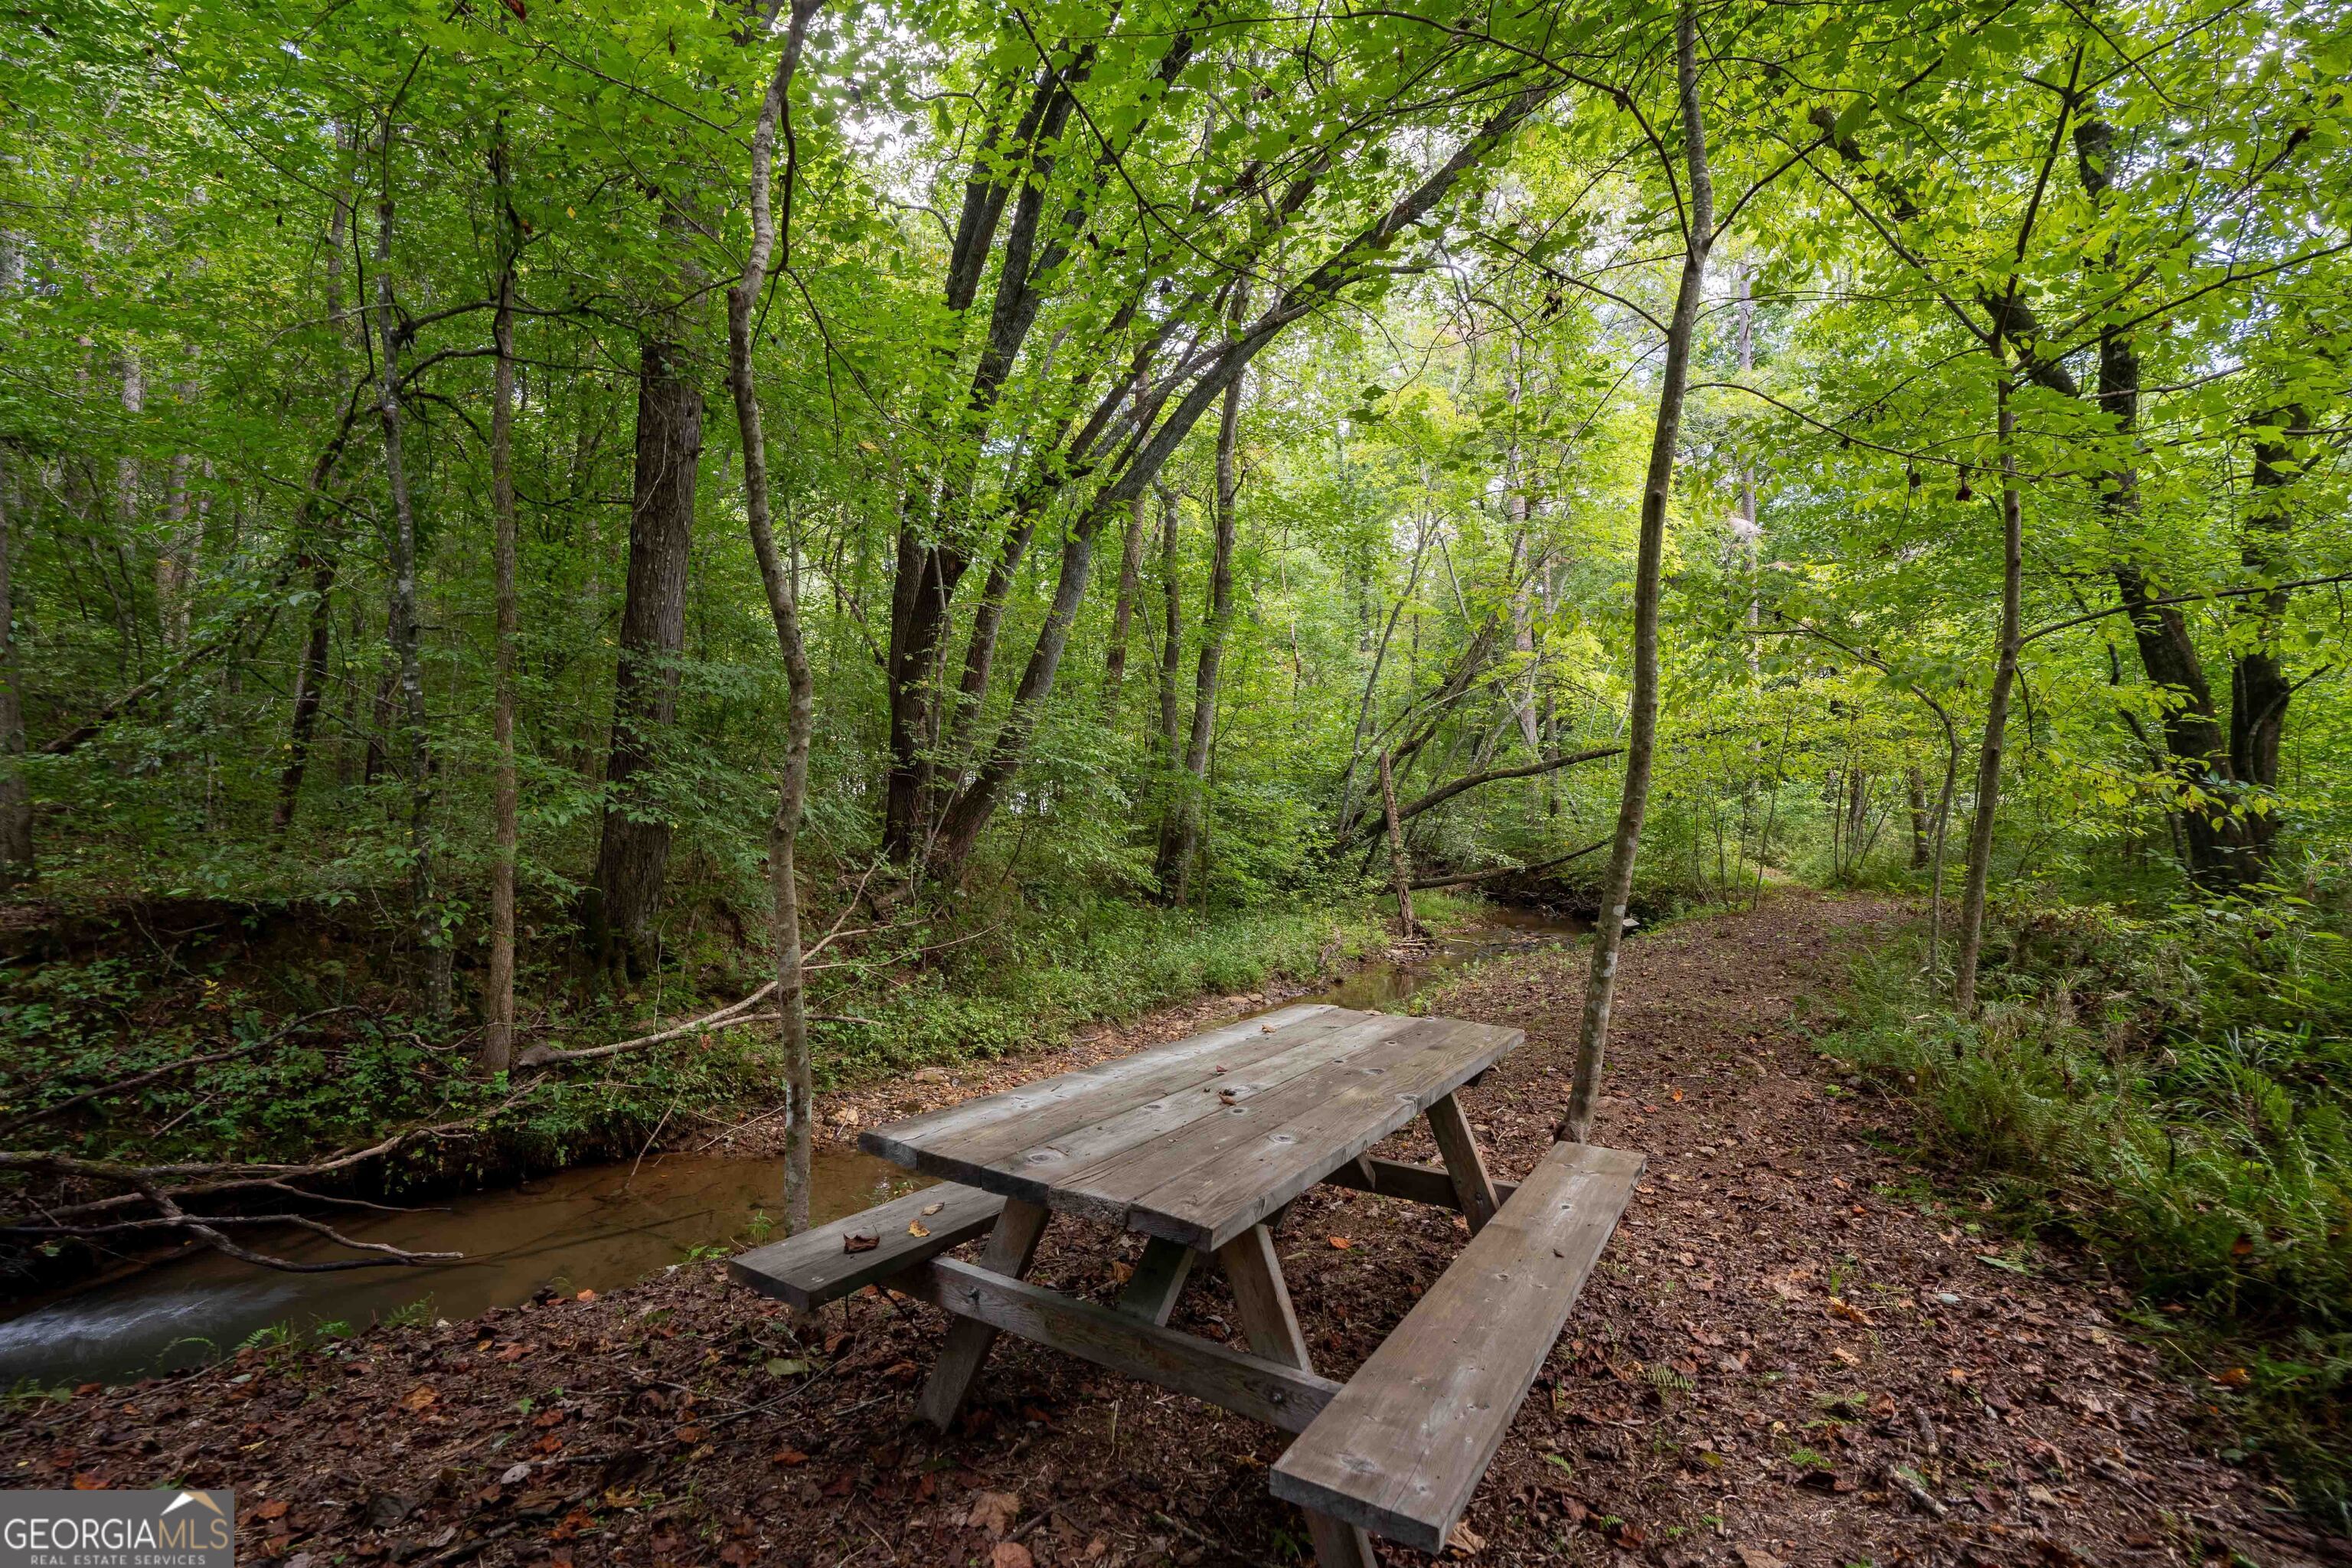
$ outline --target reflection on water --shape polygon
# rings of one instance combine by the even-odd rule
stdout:
[[[565,1171],[521,1188],[465,1195],[437,1206],[398,1215],[344,1211],[331,1221],[354,1239],[467,1255],[458,1264],[305,1275],[262,1269],[208,1250],[41,1305],[0,1324],[0,1389],[31,1377],[47,1385],[193,1367],[234,1349],[257,1330],[286,1322],[307,1331],[338,1321],[359,1328],[404,1308],[453,1320],[526,1300],[543,1287],[601,1290],[633,1282],[680,1260],[691,1247],[748,1237],[755,1212],[781,1213],[782,1160],[676,1154],[628,1164]],[[813,1163],[812,1214],[818,1222],[842,1216],[927,1184],[888,1162],[821,1142]],[[308,1232],[253,1243],[294,1261],[320,1261],[354,1256]]]
[[[23,1310],[0,1325],[0,1390],[30,1379],[47,1386],[186,1369],[232,1351],[257,1331],[282,1323],[308,1332],[335,1321],[360,1327],[404,1309],[454,1321],[526,1300],[543,1287],[603,1290],[639,1279],[679,1260],[690,1248],[747,1238],[756,1212],[778,1212],[782,1161],[678,1154],[562,1173],[520,1188],[467,1195],[437,1206],[399,1215],[343,1210],[332,1222],[353,1239],[467,1255],[459,1264],[302,1275],[259,1269],[208,1250]],[[1411,961],[1372,963],[1323,990],[1282,1003],[1321,1002],[1360,1010],[1394,1010],[1428,980],[1489,957],[1559,945],[1587,928],[1580,921],[1501,910]],[[822,1223],[928,1184],[887,1162],[822,1142],[814,1152],[812,1215]],[[296,1262],[351,1258],[320,1237],[299,1232],[254,1243]]]

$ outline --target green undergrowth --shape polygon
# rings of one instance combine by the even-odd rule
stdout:
[[[2333,1519],[2352,1492],[2352,957],[2336,918],[2299,899],[2263,903],[2218,902],[2137,915],[2110,906],[2008,905],[1990,925],[1979,1019],[1962,1020],[1927,989],[1916,943],[1896,942],[1860,954],[1841,1026],[1823,1040],[1829,1052],[1916,1101],[1926,1149],[2017,1230],[2063,1234],[2096,1248],[2141,1295],[2147,1323],[2205,1378],[2203,1394],[2306,1503]]]
[[[0,1126],[89,1090],[196,1057],[223,1057],[16,1126],[0,1144],[117,1163],[302,1162],[426,1124],[478,1122],[458,1135],[415,1140],[362,1184],[457,1187],[633,1151],[681,1106],[700,1114],[772,1102],[780,1071],[764,1026],[697,1036],[556,1070],[529,1096],[507,1104],[530,1071],[485,1079],[471,1064],[478,1026],[434,1027],[415,1015],[411,996],[347,952],[276,942],[264,951],[227,937],[166,947],[126,945],[106,955],[0,967]],[[1343,900],[1203,914],[1107,900],[925,924],[894,944],[842,944],[843,967],[814,977],[812,1010],[848,1020],[818,1025],[814,1053],[821,1082],[838,1087],[928,1063],[947,1063],[1062,1043],[1081,1022],[1125,1018],[1204,994],[1244,992],[1334,972],[1384,941],[1375,903]],[[651,1031],[734,1000],[760,980],[761,954],[709,940],[668,970],[619,996],[531,974],[523,1036],[576,1048]],[[1469,900],[1436,905],[1439,919],[1470,919]]]

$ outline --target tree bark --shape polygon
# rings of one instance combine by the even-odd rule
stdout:
[[[2294,687],[2280,659],[2280,630],[2291,598],[2288,589],[2273,588],[2242,600],[2239,615],[2245,628],[2241,650],[2233,658],[2230,748],[2231,773],[2244,795],[2239,801],[2244,864],[2237,868],[2241,883],[2256,881],[2267,871],[2279,821],[2265,798],[2276,789],[2284,722]],[[2312,418],[2302,405],[2291,405],[2258,416],[2260,430],[2253,442],[2252,503],[2242,549],[2242,561],[2252,574],[2284,577],[2294,514],[2284,492],[2299,478],[2301,464],[2296,439],[2308,434]]]
[[[1390,754],[1384,751],[1378,756],[1377,766],[1391,870],[1392,888],[1398,903],[1397,927],[1399,935],[1409,938],[1418,934],[1419,928],[1413,913],[1411,896],[1413,885],[1411,865],[1398,812]]]
[[[1666,339],[1666,354],[1642,507],[1634,590],[1633,678],[1627,742],[1627,764],[1611,860],[1603,879],[1570,1102],[1557,1136],[1580,1143],[1590,1139],[1604,1064],[1615,977],[1653,771],[1659,690],[1658,624],[1664,538],[1695,327],[1702,299],[1715,220],[1712,185],[1698,88],[1694,0],[1684,0],[1676,23],[1676,82],[1688,179],[1685,254]]]
[[[1181,725],[1178,680],[1182,646],[1179,502],[1176,492],[1163,485],[1158,490],[1161,517],[1160,540],[1160,574],[1164,612],[1159,677],[1160,760],[1171,777],[1179,763],[1181,753]]]
[[[1116,709],[1124,678],[1132,616],[1140,583],[1140,561],[1148,509],[1145,495],[1139,490],[1130,502],[1129,525],[1125,535],[1106,666],[1104,704],[1107,712]]]
[[[514,322],[520,229],[509,188],[509,151],[502,131],[493,167],[507,227],[493,321],[495,360],[490,456],[494,527],[493,847],[490,899],[490,945],[485,985],[486,1026],[478,1060],[485,1071],[502,1071],[511,1064],[514,1030],[516,945],[516,882],[519,839],[519,792],[514,733],[519,616],[516,583],[518,542],[512,450],[515,391]]]
[[[687,350],[664,336],[642,344],[637,385],[637,423],[628,565],[605,778],[607,792],[596,872],[587,902],[589,941],[599,963],[634,978],[649,972],[655,957],[651,924],[662,891],[671,836],[667,805],[651,785],[676,710],[703,417],[703,397],[691,378]]]
[[[2021,510],[2014,447],[2015,422],[2006,366],[1998,387],[1998,426],[2002,470],[2003,574],[2001,622],[1994,678],[1989,698],[1985,731],[1979,752],[1958,930],[1954,987],[1955,1007],[1964,1016],[1973,1016],[1977,1008],[1977,986],[1991,853],[1993,849],[2009,705],[2018,669],[2021,631]]]
[[[794,565],[774,538],[770,477],[752,360],[752,318],[779,245],[779,222],[772,195],[775,143],[781,132],[787,144],[782,216],[788,223],[796,163],[788,119],[788,92],[818,0],[793,0],[785,44],[769,82],[751,142],[750,195],[752,234],[742,273],[728,292],[728,379],[737,415],[748,527],[787,677],[788,702],[784,755],[770,830],[771,932],[780,1035],[785,1061],[786,1173],[784,1201],[787,1235],[806,1229],[810,1219],[813,1091],[796,868],[797,835],[805,804],[807,765],[814,723],[813,678],[801,629]]]
[[[1916,871],[1926,868],[1929,861],[1931,825],[1926,801],[1924,778],[1917,766],[1907,766],[1904,773],[1910,830],[1909,868]]]
[[[1237,376],[1225,391],[1215,452],[1213,524],[1209,600],[1197,661],[1194,702],[1181,777],[1176,779],[1176,831],[1165,845],[1158,879],[1162,891],[1181,905],[1190,901],[1192,873],[1198,857],[1205,816],[1208,769],[1223,652],[1230,623],[1233,580],[1232,563],[1237,528],[1238,478],[1234,453],[1246,377]],[[1237,319],[1246,307],[1247,289],[1237,285],[1234,312]]]
[[[405,467],[399,388],[403,335],[390,278],[394,207],[389,184],[393,127],[386,125],[383,139],[385,182],[380,195],[375,251],[380,378],[377,405],[383,435],[387,482],[395,518],[392,556],[393,590],[388,626],[400,696],[409,800],[408,852],[411,866],[412,926],[423,975],[422,998],[426,1016],[437,1021],[447,1016],[450,941],[443,928],[432,838],[432,767],[421,662],[416,522]]]

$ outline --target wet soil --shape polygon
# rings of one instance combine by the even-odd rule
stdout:
[[[1901,912],[1887,903],[1788,895],[1750,914],[1681,923],[1627,946],[1601,1142],[1649,1153],[1648,1177],[1471,1507],[1454,1554],[1484,1563],[1836,1568],[1860,1563],[2095,1565],[2352,1563],[2344,1543],[2309,1534],[2255,1477],[2221,1462],[2204,1404],[2118,1321],[2126,1300],[2081,1258],[1996,1246],[1903,1160],[1900,1110],[1846,1090],[1790,1021],[1835,992],[1840,943],[1886,935]],[[699,1263],[612,1293],[557,1296],[436,1328],[377,1329],[326,1351],[254,1352],[181,1381],[17,1405],[0,1418],[0,1471],[18,1486],[236,1485],[245,1562],[581,1564],[1288,1563],[1305,1551],[1298,1518],[1266,1493],[1280,1435],[1018,1342],[1001,1343],[958,1430],[940,1437],[908,1420],[942,1325],[936,1312],[882,1294],[850,1299],[801,1322]],[[1462,1243],[1452,1214],[1322,1188],[1296,1205],[1279,1247],[1320,1371],[1344,1377],[1393,1326]],[[1581,973],[1572,953],[1493,963],[1444,988],[1442,1011],[1525,1026],[1529,1042],[1465,1098],[1503,1176],[1522,1173],[1545,1148],[1567,1082]],[[1108,1298],[1133,1241],[1057,1217],[1038,1257],[1041,1282]],[[1177,1326],[1230,1338],[1233,1308],[1220,1280],[1196,1276]],[[846,1099],[852,1121],[897,1112],[889,1099]],[[1428,1159],[1426,1138],[1399,1137],[1385,1152]],[[1059,1054],[988,1074],[1063,1070]],[[922,1099],[982,1087],[928,1083]]]

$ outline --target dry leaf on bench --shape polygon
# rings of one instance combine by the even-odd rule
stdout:
[[[931,1233],[919,1219],[908,1222],[906,1234],[915,1237],[926,1237]]]
[[[930,1216],[935,1215],[942,1212],[945,1206],[944,1202],[936,1202],[921,1207],[920,1214],[925,1216]]]
[[[877,1249],[879,1243],[878,1234],[850,1232],[844,1235],[843,1249],[845,1254],[855,1254]]]

